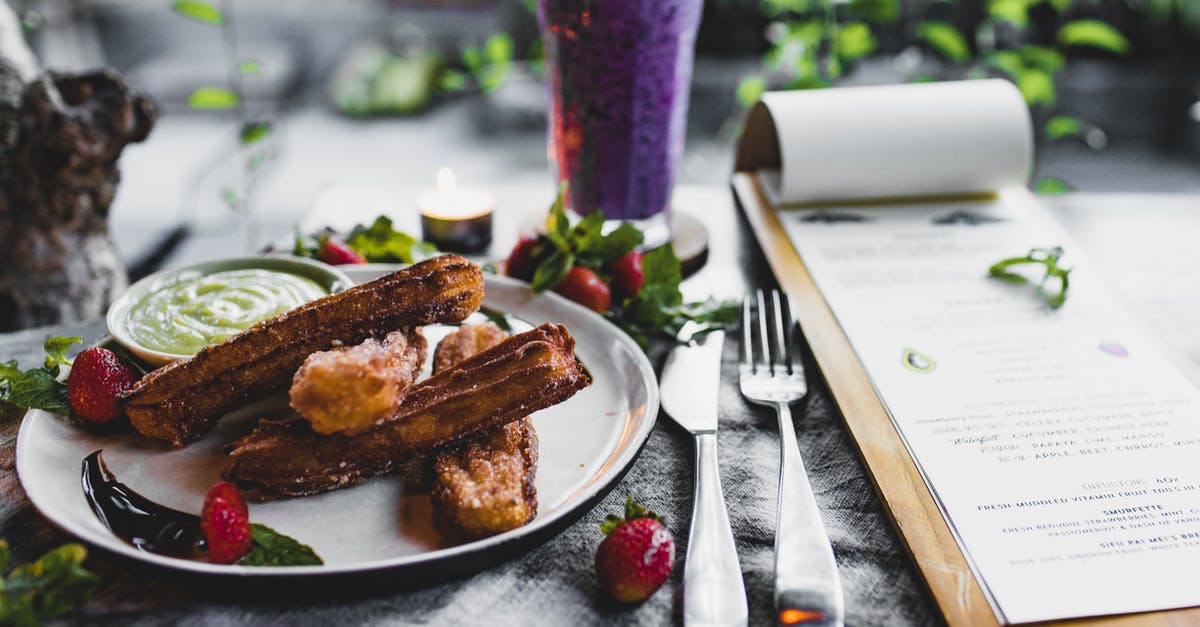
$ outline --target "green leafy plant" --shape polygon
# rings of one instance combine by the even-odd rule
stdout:
[[[439,254],[437,247],[432,243],[419,240],[411,235],[395,229],[392,220],[386,216],[378,216],[369,226],[357,225],[342,239],[345,244],[361,255],[369,263],[415,263]],[[292,251],[294,255],[316,259],[321,259],[320,251],[324,243],[338,236],[331,230],[327,229],[318,233],[307,235],[296,233]]]
[[[805,89],[827,87],[840,79],[854,62],[873,53],[877,47],[877,40],[872,28],[873,24],[895,22],[899,13],[898,0],[852,0],[848,2],[835,2],[831,0],[762,0],[762,10],[771,20],[766,33],[772,46],[764,56],[762,71],[742,79],[736,91],[737,100],[745,107],[753,105],[767,88],[773,86],[784,89]]]
[[[53,337],[44,342],[45,359],[41,367],[21,371],[15,359],[0,363],[0,402],[22,410],[34,408],[57,412],[66,412],[70,407],[67,397],[66,384],[58,380],[61,366],[71,366],[71,361],[65,356],[71,346],[82,341],[80,337]]]
[[[240,58],[237,47],[237,37],[232,13],[228,10],[229,0],[221,0],[221,6],[203,0],[172,0],[171,7],[175,13],[194,22],[219,29],[221,37],[227,85],[201,86],[188,95],[188,105],[194,109],[216,111],[232,110],[237,122],[240,170],[235,180],[224,185],[218,196],[224,204],[241,217],[246,230],[247,248],[253,250],[256,244],[251,222],[251,189],[261,169],[275,157],[275,148],[267,141],[272,135],[273,125],[270,120],[252,119],[248,113],[244,96],[243,77],[261,73],[262,67],[259,60]]]
[[[265,525],[252,522],[251,527],[252,544],[249,551],[237,564],[246,566],[291,566],[320,565],[325,562],[310,547]]]
[[[1072,269],[1059,267],[1059,262],[1063,254],[1063,249],[1057,246],[1050,248],[1032,248],[1027,255],[1003,259],[991,265],[988,270],[989,276],[1014,284],[1036,284],[1037,288],[1049,306],[1056,309],[1062,306],[1065,302],[1069,285],[1069,274]],[[1040,266],[1040,277],[1033,279],[1029,276],[1013,269],[1025,269],[1033,266]]]
[[[62,616],[78,609],[94,591],[99,584],[98,577],[84,568],[83,563],[87,556],[87,551],[81,544],[65,544],[46,553],[34,562],[15,566],[0,582],[0,625],[35,626],[44,621]],[[7,569],[10,558],[9,546],[6,541],[0,539],[0,574]]]
[[[693,337],[700,337],[709,332],[737,325],[740,313],[737,302],[712,300],[685,303],[680,288],[682,277],[681,263],[669,243],[644,253],[641,264],[643,281],[640,291],[614,304],[604,315],[646,349],[651,338],[675,342],[686,323],[692,322],[698,325]],[[550,290],[563,281],[573,265],[584,266],[594,271],[608,283],[607,264],[634,250],[643,240],[643,234],[630,224],[623,224],[608,233],[603,232],[604,220],[600,212],[589,214],[572,227],[564,209],[566,190],[565,183],[549,212],[546,235],[540,237],[532,255],[537,262],[531,285],[535,292]]]

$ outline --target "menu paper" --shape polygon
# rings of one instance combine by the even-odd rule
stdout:
[[[1020,130],[1011,120],[1027,114],[1023,104],[976,108],[975,124],[1006,129],[991,139],[979,130],[980,143],[960,159],[976,171],[968,184],[949,184],[936,173],[897,183],[888,173],[865,169],[858,174],[872,197],[911,197],[906,201],[813,203],[845,192],[821,182],[806,190],[818,172],[789,172],[797,161],[815,167],[816,154],[794,159],[807,146],[787,129],[803,128],[795,112],[823,116],[829,128],[850,128],[835,110],[775,102],[759,107],[773,118],[783,170],[754,170],[786,233],[856,353],[1000,622],[1019,623],[1200,606],[1200,587],[1193,576],[1200,561],[1200,392],[1194,367],[1180,362],[1109,289],[1098,269],[1028,191],[1010,183],[1023,157],[1016,148],[1025,140],[1003,136]],[[1073,267],[1065,305],[1052,309],[1034,284],[1012,284],[987,276],[994,262],[1052,246],[1064,247],[1063,266]],[[935,142],[917,141],[918,145],[878,147],[911,173],[913,163],[939,151]],[[1012,88],[982,81],[952,86],[959,102],[997,102],[996,94]],[[889,88],[871,88],[839,97],[857,112],[866,102],[889,103]],[[946,92],[941,85],[919,92],[936,108]],[[993,194],[966,198],[958,194],[992,185]],[[836,178],[849,175],[838,161],[828,166]],[[817,154],[828,147],[820,142],[807,147]],[[903,130],[879,135],[892,142]],[[747,162],[745,141],[738,169]],[[946,144],[967,151],[956,139]]]

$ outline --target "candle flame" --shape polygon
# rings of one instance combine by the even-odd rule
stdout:
[[[451,169],[447,167],[443,167],[438,171],[437,178],[438,191],[443,192],[451,192],[455,191],[457,187],[455,177]]]

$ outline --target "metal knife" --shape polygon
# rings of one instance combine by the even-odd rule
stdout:
[[[717,331],[673,349],[664,366],[660,384],[662,407],[670,417],[695,436],[695,481],[693,509],[684,569],[683,612],[685,625],[706,626],[746,625],[748,618],[747,602],[742,576],[720,482],[717,451],[718,405],[721,360],[724,332]]]

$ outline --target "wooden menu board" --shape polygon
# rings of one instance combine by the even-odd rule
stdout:
[[[778,147],[760,150],[744,141],[731,186],[781,287],[791,296],[803,332],[841,412],[851,438],[859,452],[867,472],[893,524],[949,625],[995,625],[999,623],[931,492],[848,339],[784,229],[778,211],[757,172],[761,168],[780,167]],[[1200,609],[1188,609],[1074,620],[1066,624],[1143,625],[1171,625],[1200,624]]]

